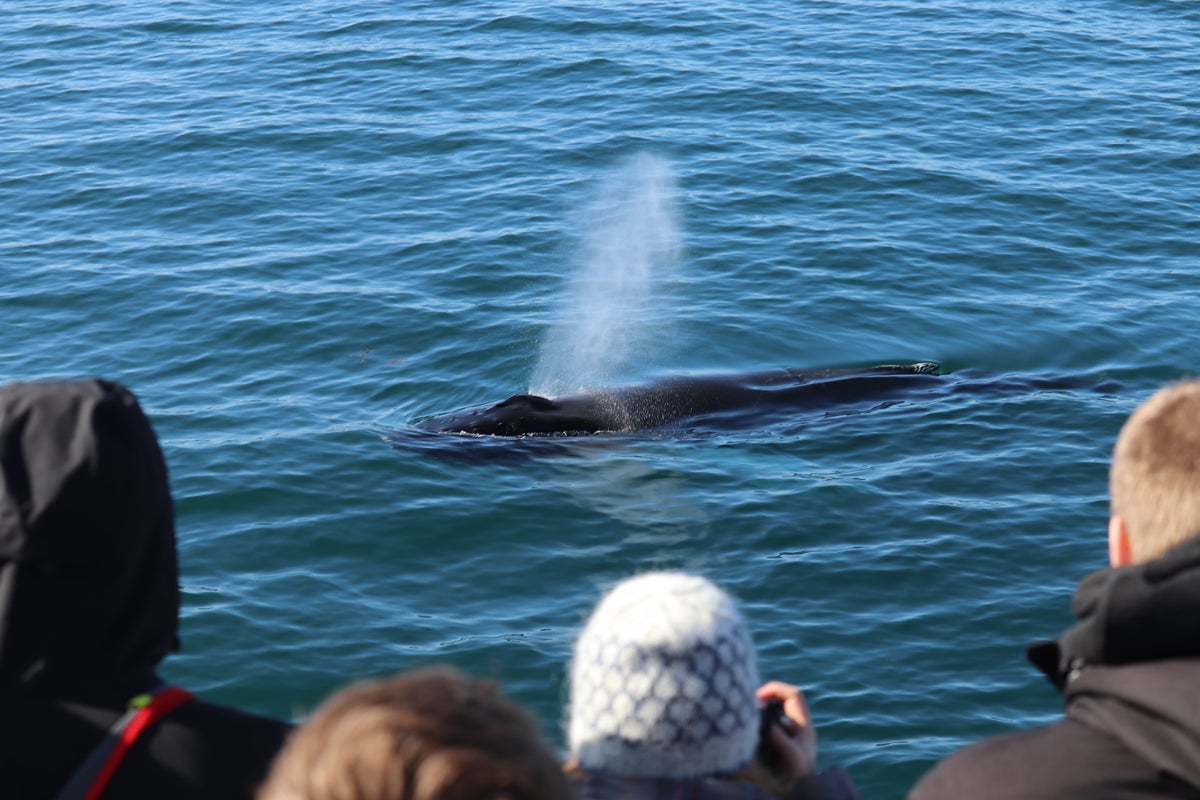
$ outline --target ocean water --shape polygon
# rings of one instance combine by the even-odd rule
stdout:
[[[53,0],[0,4],[0,379],[98,375],[124,381],[141,397],[164,443],[176,495],[184,592],[183,643],[164,673],[208,697],[277,715],[300,715],[345,681],[440,662],[492,677],[535,713],[560,747],[571,640],[602,591],[634,572],[662,568],[702,571],[739,597],[757,638],[763,674],[803,685],[819,732],[822,763],[846,763],[866,797],[899,797],[935,759],[970,740],[1054,718],[1057,696],[1023,659],[1024,644],[1063,630],[1075,581],[1105,561],[1106,462],[1123,418],[1161,384],[1195,374],[1200,219],[1200,8],[1184,1],[907,0],[531,3],[514,0],[247,4],[205,0],[135,4]],[[414,421],[531,389],[549,392],[677,374],[861,365],[934,359],[964,391],[768,420],[746,429],[600,436],[547,451],[517,443],[414,435]]]

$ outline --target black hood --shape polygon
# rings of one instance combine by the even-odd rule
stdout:
[[[173,508],[166,465],[155,435],[132,392],[117,384],[100,380],[14,383],[0,388],[0,693],[83,699],[111,691],[142,690],[154,677],[155,665],[177,645],[179,594]]]
[[[1168,659],[1200,657],[1200,536],[1175,546],[1160,558],[1142,564],[1098,570],[1085,577],[1076,588],[1072,609],[1079,621],[1055,642],[1037,643],[1029,649],[1030,660],[1061,687],[1072,672],[1089,665],[1116,666]]]

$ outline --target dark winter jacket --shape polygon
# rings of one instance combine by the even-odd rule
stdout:
[[[909,800],[937,800],[941,798],[1200,798],[1200,540],[1199,536],[1146,564],[1096,571],[1083,580],[1076,591],[1073,610],[1080,621],[1057,641],[1031,646],[1028,656],[1064,694],[1065,714],[1062,720],[1038,729],[998,736],[964,748],[939,763],[914,787]]]
[[[173,510],[166,466],[155,435],[132,393],[117,384],[95,380],[11,384],[0,388],[0,797],[13,800],[54,797],[136,696],[162,683],[155,671],[164,657],[178,647],[179,594]],[[103,798],[249,798],[290,728],[289,724],[192,699],[139,736],[110,783]]]
[[[715,778],[629,778],[590,773],[575,780],[579,800],[776,800],[775,796],[750,781]],[[857,789],[847,772],[840,766],[834,766],[824,771],[801,779],[785,800],[861,800]]]

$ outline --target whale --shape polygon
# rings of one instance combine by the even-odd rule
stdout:
[[[419,420],[414,427],[428,432],[497,437],[570,436],[655,430],[702,422],[719,428],[721,420],[797,410],[818,411],[871,403],[888,403],[941,380],[939,363],[925,361],[905,364],[885,364],[858,368],[780,369],[740,374],[671,376],[645,384],[594,389],[554,398],[531,394],[515,394],[500,402],[471,407]]]

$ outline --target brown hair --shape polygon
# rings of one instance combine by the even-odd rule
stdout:
[[[1111,514],[1124,518],[1129,537],[1132,560],[1139,563],[1156,558],[1172,547],[1200,533],[1200,379],[1171,385],[1160,390],[1134,412],[1123,426],[1115,445],[1110,475]]]
[[[534,720],[527,712],[501,696],[491,682],[474,680],[452,669],[435,668],[402,674],[387,680],[359,682],[342,689],[325,701],[293,734],[257,795],[258,800],[570,800],[573,791],[563,774],[557,757],[544,741]]]

